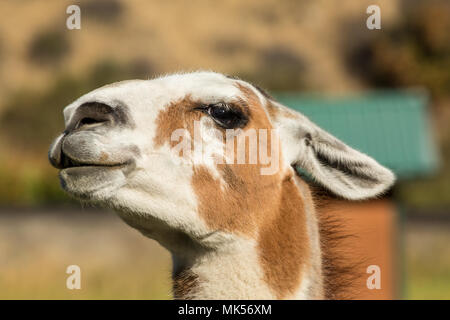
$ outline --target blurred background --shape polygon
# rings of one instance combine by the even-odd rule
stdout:
[[[351,226],[361,226],[358,231],[374,264],[385,266],[382,295],[367,294],[360,297],[415,299],[450,299],[450,2],[437,0],[309,1],[292,0],[198,1],[97,0],[93,1],[32,0],[0,1],[0,298],[54,299],[109,298],[170,299],[170,255],[153,241],[145,238],[120,221],[113,213],[86,208],[66,196],[60,189],[56,170],[47,163],[47,152],[50,142],[63,128],[62,109],[79,96],[101,85],[130,78],[150,78],[170,72],[209,69],[238,76],[264,87],[286,104],[301,111],[346,142],[368,153],[397,173],[400,179],[392,192],[384,198],[362,207],[341,206],[366,213],[348,219],[360,219]],[[72,264],[80,265],[82,272],[82,290],[66,289],[66,267]],[[75,3],[81,7],[81,30],[66,29],[66,7]],[[377,4],[381,10],[381,31],[366,28],[367,6]]]

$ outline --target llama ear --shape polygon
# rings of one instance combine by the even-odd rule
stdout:
[[[370,198],[379,195],[391,187],[395,180],[394,174],[388,169],[382,166],[370,157],[348,146],[313,123],[306,117],[283,106],[276,104],[277,114],[272,113],[272,121],[279,132],[284,159],[294,166],[308,173],[314,180],[333,193],[344,198],[355,200]]]

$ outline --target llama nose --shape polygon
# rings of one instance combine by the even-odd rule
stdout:
[[[50,162],[55,168],[62,169],[66,167],[70,161],[65,155],[62,149],[62,145],[65,138],[76,132],[88,130],[95,130],[101,127],[115,125],[115,110],[108,105],[96,102],[90,102],[80,105],[71,118],[71,119],[63,133],[54,141],[50,148],[48,156]]]
[[[65,154],[62,148],[62,144],[64,141],[65,136],[66,138],[66,134],[62,134],[61,136],[57,138],[53,144],[51,146],[48,155],[49,160],[52,166],[58,169],[63,169],[80,165],[80,163],[74,160],[73,160]]]
[[[96,128],[101,125],[111,125],[115,123],[115,110],[111,106],[101,103],[93,102],[89,102],[91,103],[86,103],[78,107],[69,124],[68,124],[64,133],[69,134],[73,131],[78,131],[91,129]]]

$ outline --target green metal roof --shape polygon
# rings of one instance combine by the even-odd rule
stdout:
[[[389,91],[387,92],[371,92],[360,95],[330,98],[316,95],[293,93],[281,93],[276,95],[276,99],[285,105],[304,114],[317,124],[349,145],[373,157],[382,164],[391,169],[401,178],[408,178],[413,176],[430,174],[437,169],[438,161],[435,145],[431,134],[427,106],[428,99],[426,95],[420,92],[411,91]]]

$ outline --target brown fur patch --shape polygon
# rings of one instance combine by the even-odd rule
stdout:
[[[199,214],[212,230],[219,230],[254,238],[258,243],[259,254],[265,281],[272,289],[278,298],[286,297],[297,289],[301,280],[301,274],[309,255],[305,215],[301,198],[293,180],[293,173],[290,169],[287,174],[280,171],[273,175],[261,175],[261,164],[217,164],[216,167],[220,174],[220,179],[215,178],[206,166],[198,165],[193,167],[192,187],[197,197]],[[193,109],[198,103],[188,97],[173,103],[158,115],[156,136],[154,141],[157,147],[167,142],[173,147],[177,142],[170,142],[170,136],[174,130],[182,128],[187,129],[193,137],[193,120],[199,120],[204,114]],[[235,102],[243,109],[248,109],[249,121],[243,131],[263,129],[268,129],[268,148],[271,148],[270,133],[272,125],[258,97],[251,88],[237,83],[243,97]],[[197,278],[191,274],[181,274],[174,277],[174,287],[175,297],[183,297],[194,288]],[[279,165],[283,168],[281,154],[279,154]],[[235,140],[235,153],[238,146]],[[245,147],[248,154],[248,142]],[[258,145],[260,137],[257,133]]]
[[[266,104],[266,109],[271,119],[276,119],[279,117],[281,117],[293,119],[299,118],[298,114],[286,108],[282,108],[277,106],[272,100],[268,100]]]
[[[202,217],[211,229],[225,231],[254,237],[260,224],[266,217],[270,216],[271,212],[276,209],[273,196],[279,193],[279,182],[275,179],[256,179],[260,174],[255,165],[242,164],[230,165],[223,164],[218,167],[226,184],[223,191],[221,182],[213,177],[210,171],[205,166],[199,166],[195,167],[192,181],[192,185],[197,196],[200,216]]]
[[[100,159],[98,160],[103,161],[109,160],[108,159],[109,157],[107,153],[103,152],[101,152]]]
[[[266,105],[266,108],[271,119],[275,119],[279,116],[280,112],[280,108],[279,108],[276,106],[269,100]]]
[[[157,147],[162,145],[167,142],[173,147],[178,144],[178,141],[171,141],[171,136],[174,131],[178,129],[186,129],[193,138],[194,134],[194,121],[199,121],[204,114],[194,109],[199,103],[192,100],[190,96],[187,96],[183,99],[172,103],[166,107],[167,108],[159,113],[156,121],[157,125],[156,134],[154,138],[154,142]]]
[[[192,183],[199,205],[199,213],[210,227],[214,230],[221,230],[257,238],[260,259],[265,281],[272,289],[278,298],[282,298],[294,293],[300,284],[302,268],[306,261],[309,254],[305,217],[302,211],[303,205],[293,180],[292,171],[284,180],[281,171],[274,175],[261,175],[260,170],[261,166],[252,164],[218,164],[217,167],[225,184],[225,188],[222,192],[220,180],[214,178],[206,167],[195,167]],[[258,98],[251,89],[238,85],[250,110],[251,118],[244,131],[251,128],[260,129],[272,129],[270,122]],[[280,158],[280,168],[282,163]]]
[[[260,231],[259,245],[261,252],[261,260],[265,273],[266,280],[276,293],[279,299],[285,297],[289,294],[293,294],[300,284],[301,272],[308,265],[309,251],[309,244],[303,203],[291,174],[283,180],[282,191],[279,200],[279,210],[278,215],[271,219],[266,220]]]
[[[198,276],[194,273],[187,269],[185,269],[173,275],[173,285],[172,290],[174,299],[189,299],[198,284]]]
[[[260,175],[261,164],[237,164],[235,159],[235,164],[220,164],[216,165],[226,185],[223,192],[221,182],[213,177],[206,167],[200,166],[195,166],[192,181],[193,187],[199,202],[199,213],[211,228],[252,236],[262,221],[275,209],[276,201],[273,196],[279,194],[281,178],[280,174],[270,175]],[[273,129],[256,96],[250,88],[237,84],[244,97],[244,101],[239,102],[249,108],[250,119],[247,125],[243,130],[244,132],[250,129]],[[271,145],[270,136],[268,133],[268,149]],[[235,154],[237,150],[237,141],[234,142]],[[247,142],[246,147],[246,154],[248,155],[249,145]],[[259,135],[257,134],[257,143],[259,146]]]
[[[355,288],[359,275],[357,271],[359,267],[364,263],[363,258],[359,261],[354,259],[350,259],[350,250],[353,249],[342,245],[354,236],[343,231],[345,228],[344,222],[339,218],[339,212],[333,211],[333,203],[337,199],[326,190],[314,184],[311,188],[314,195],[314,200],[319,221],[319,230],[321,242],[322,260],[322,266],[324,289],[324,298],[333,300],[352,299],[358,293]]]

